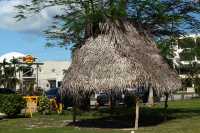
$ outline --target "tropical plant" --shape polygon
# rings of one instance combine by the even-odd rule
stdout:
[[[50,100],[45,96],[41,96],[39,97],[38,106],[38,112],[45,115],[50,113]]]

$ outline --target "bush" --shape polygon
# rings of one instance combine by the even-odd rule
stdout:
[[[45,96],[41,96],[39,97],[38,108],[38,112],[45,115],[50,113],[50,100]]]
[[[0,112],[4,113],[9,117],[16,117],[16,115],[20,114],[22,109],[26,107],[26,102],[23,98],[22,96],[15,94],[0,94]]]

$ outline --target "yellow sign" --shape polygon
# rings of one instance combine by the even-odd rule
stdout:
[[[32,113],[37,112],[37,106],[38,100],[38,96],[24,96],[26,97],[22,97],[27,101],[27,106],[25,110],[25,116],[28,117],[32,117]]]

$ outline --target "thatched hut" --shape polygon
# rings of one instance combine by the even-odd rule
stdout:
[[[177,77],[177,74],[173,71],[171,69],[159,54],[159,51],[155,44],[145,32],[140,32],[139,29],[129,22],[119,23],[108,23],[100,24],[101,33],[93,37],[88,38],[80,48],[75,51],[73,56],[72,63],[65,75],[63,84],[62,93],[69,93],[77,99],[82,96],[86,93],[93,91],[101,91],[99,90],[119,92],[127,88],[137,88],[142,87],[147,88],[152,87],[156,92],[159,95],[172,92],[179,88],[181,84]]]

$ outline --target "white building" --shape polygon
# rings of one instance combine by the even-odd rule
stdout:
[[[192,68],[194,64],[200,66],[200,59],[199,54],[195,53],[192,50],[192,49],[200,47],[199,45],[200,39],[200,35],[198,34],[193,34],[186,36],[182,37],[177,40],[176,45],[173,45],[173,49],[172,47],[174,57],[172,59],[174,67],[174,68],[178,70],[179,76],[184,84],[185,81],[183,81],[192,78],[188,72],[190,72],[186,70],[192,69]],[[191,80],[191,83],[187,86],[185,91],[189,93],[195,93],[194,86],[194,85]],[[195,54],[188,59],[181,55],[187,54],[187,53],[191,55],[193,54]],[[196,73],[194,74],[199,76],[197,77],[200,77],[200,74]],[[192,39],[189,41],[187,41],[187,39]],[[180,42],[178,41],[181,40]]]
[[[67,70],[70,64],[69,62],[65,61],[46,61],[42,63],[45,63],[39,67],[38,79],[39,83],[38,82],[39,86],[40,87],[44,89],[47,90],[50,88],[53,88],[60,87],[64,76],[64,71]]]

